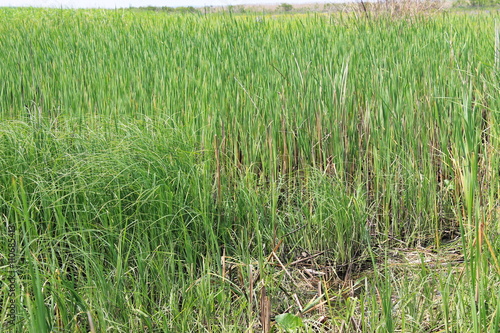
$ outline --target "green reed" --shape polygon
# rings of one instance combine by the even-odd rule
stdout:
[[[167,331],[241,331],[258,327],[258,290],[265,286],[271,296],[273,315],[284,310],[275,303],[281,286],[269,257],[274,248],[284,264],[297,260],[297,253],[321,253],[318,264],[347,268],[372,257],[373,279],[356,281],[364,286],[360,295],[353,295],[328,309],[334,319],[331,327],[365,331],[423,331],[426,325],[451,331],[493,331],[498,328],[498,262],[499,124],[498,72],[495,68],[495,15],[436,14],[391,18],[382,16],[364,20],[346,14],[289,16],[168,15],[164,13],[94,10],[1,9],[0,72],[0,210],[3,219],[15,224],[20,250],[18,279],[23,293],[18,295],[18,328],[35,331],[54,331],[69,327],[77,331],[127,331],[144,329]],[[378,248],[432,246],[439,249],[459,233],[467,273],[429,271],[425,266],[407,270],[414,280],[377,262]],[[411,290],[420,290],[424,298],[417,297]]]

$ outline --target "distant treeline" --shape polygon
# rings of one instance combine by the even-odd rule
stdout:
[[[148,6],[144,7],[135,7],[130,9],[147,11],[166,12],[190,13],[196,13],[201,12],[196,8],[192,6],[184,7],[170,7],[166,6],[160,7],[151,6]]]
[[[268,7],[239,5],[235,6],[230,5],[226,7],[208,6],[196,8],[192,6],[172,7],[165,6],[159,7],[154,6],[136,7],[131,7],[130,10],[159,12],[168,13],[181,13],[204,14],[219,12],[227,12],[235,14],[243,14],[256,13],[261,14],[265,12],[270,13],[310,13],[308,12],[322,13],[353,11],[371,12],[388,11],[392,13],[405,13],[437,10],[447,8],[444,4],[444,0],[397,0],[393,1],[383,0],[376,2],[364,2],[364,1],[340,3],[311,4],[311,6],[296,6],[286,3]],[[494,8],[500,5],[500,0],[453,0],[451,6],[455,8]]]

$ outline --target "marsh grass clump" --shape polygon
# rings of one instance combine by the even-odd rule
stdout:
[[[145,11],[13,9],[1,9],[0,100],[0,206],[3,268],[9,255],[7,230],[15,230],[15,293],[4,292],[0,304],[16,303],[16,331],[45,332],[67,329],[77,331],[232,331],[280,329],[274,318],[300,318],[303,331],[407,331],[498,332],[499,237],[499,84],[496,57],[495,14],[472,16],[449,14],[395,16],[375,15],[363,20],[354,14],[264,16],[259,21],[250,15],[199,15]]]

